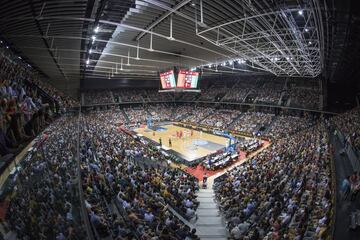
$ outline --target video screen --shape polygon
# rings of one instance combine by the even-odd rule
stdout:
[[[199,73],[185,70],[180,70],[178,76],[177,83],[177,87],[180,88],[197,88],[198,84]]]
[[[169,71],[164,73],[160,73],[161,84],[163,89],[175,88],[176,86],[175,78],[173,69]]]

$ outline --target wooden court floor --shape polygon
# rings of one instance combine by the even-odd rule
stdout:
[[[161,125],[162,130],[158,131],[154,131],[146,127],[134,129],[135,132],[143,136],[159,143],[161,137],[161,139],[163,148],[167,149],[171,149],[179,154],[179,156],[188,161],[192,161],[210,154],[215,152],[220,149],[226,147],[229,142],[228,138],[193,130],[193,134],[191,137],[191,130],[186,128],[181,127],[170,124],[170,125]],[[176,138],[176,131],[183,131],[183,139]],[[169,140],[170,138],[173,146],[169,146]]]

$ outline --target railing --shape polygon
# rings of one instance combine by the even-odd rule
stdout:
[[[124,206],[120,205],[116,197],[113,201],[116,208],[119,213],[125,221],[125,224],[130,228],[136,239],[140,240],[140,234],[136,227],[130,220],[126,211],[123,207]]]
[[[82,185],[81,173],[80,156],[80,138],[81,110],[81,106],[80,109],[78,113],[77,126],[77,144],[76,148],[77,168],[77,179],[79,195],[81,215],[84,221],[87,238],[85,239],[93,240],[95,239],[89,219],[87,209],[85,205],[84,195]]]
[[[344,152],[346,153],[350,161],[352,168],[353,166],[353,171],[359,171],[360,169],[360,160],[357,154],[357,150],[353,145],[349,144],[346,143],[348,143],[346,138],[342,132],[336,127],[333,127],[333,130],[336,131],[337,135],[337,137],[341,143],[344,148]]]
[[[330,231],[329,236],[330,234],[330,239],[334,239],[335,225],[336,217],[337,211],[336,213],[337,199],[337,191],[336,180],[335,163],[333,157],[333,148],[331,148],[330,151],[331,151],[329,154],[330,165],[331,177],[331,181],[332,201],[332,214],[330,224]],[[332,133],[331,128],[328,132],[329,136],[329,142],[332,135]]]

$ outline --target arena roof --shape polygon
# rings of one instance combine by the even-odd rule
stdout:
[[[40,70],[62,88],[78,88],[81,79],[98,78],[156,79],[159,71],[165,70],[175,66],[198,69],[209,75],[228,73],[264,73],[278,76],[315,77],[324,71],[329,47],[331,43],[329,35],[331,28],[328,21],[330,11],[325,1],[307,0],[221,0],[106,0],[26,0],[4,1],[0,10],[1,18],[0,31],[2,37],[32,65]]]

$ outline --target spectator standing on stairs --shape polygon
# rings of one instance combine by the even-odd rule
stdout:
[[[355,173],[350,177],[349,182],[350,180],[350,185],[351,195],[350,199],[351,201],[355,200],[358,193],[360,189],[360,180],[357,172],[353,172]]]
[[[203,177],[203,188],[207,188],[207,177],[208,179],[207,174],[206,171]]]
[[[341,187],[341,191],[340,189],[342,196],[343,200],[346,200],[350,192],[350,176],[347,176],[342,182]]]

